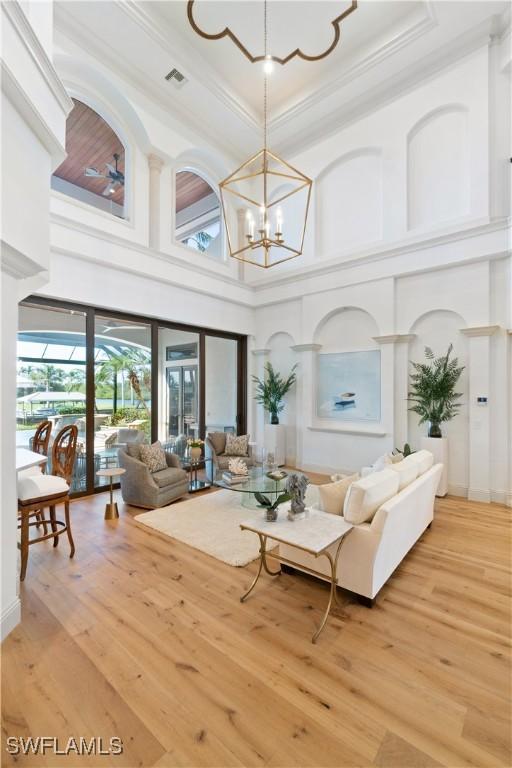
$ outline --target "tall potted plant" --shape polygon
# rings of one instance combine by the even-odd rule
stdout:
[[[460,400],[462,393],[456,391],[456,386],[464,368],[458,364],[458,358],[454,357],[450,359],[454,346],[450,344],[446,354],[436,357],[430,347],[425,347],[425,355],[427,362],[420,363],[412,362],[413,371],[410,375],[410,390],[408,394],[408,400],[413,403],[409,410],[416,413],[420,416],[419,424],[429,423],[428,436],[432,438],[442,438],[441,424],[455,418],[461,406]]]
[[[256,389],[255,400],[263,405],[264,409],[271,414],[271,424],[279,424],[279,419],[278,415],[284,408],[283,400],[285,396],[296,382],[296,364],[293,366],[289,375],[286,379],[282,377],[280,373],[275,371],[271,363],[267,362],[265,366],[265,372],[266,376],[262,380],[254,375],[253,380],[256,385]]]

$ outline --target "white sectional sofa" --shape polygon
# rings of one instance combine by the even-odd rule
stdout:
[[[433,465],[433,456],[424,450],[402,462],[355,483],[348,492],[344,506],[344,516],[348,521],[350,515],[357,517],[365,503],[370,509],[367,521],[356,525],[348,535],[342,546],[338,564],[338,585],[360,596],[365,604],[371,605],[380,589],[433,520],[435,495],[443,469],[443,464]],[[295,561],[300,569],[300,564],[329,575],[329,566],[326,556],[316,558],[298,549],[280,544],[280,554]],[[379,481],[389,496],[389,473],[394,470],[397,476],[396,491],[373,511],[370,504],[377,505]],[[309,486],[306,501],[317,509],[319,505],[319,494],[315,486]],[[416,461],[417,472],[410,468]]]

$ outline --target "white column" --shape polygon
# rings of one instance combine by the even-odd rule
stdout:
[[[491,474],[490,470],[491,450],[490,417],[489,409],[493,407],[492,402],[478,403],[478,397],[489,397],[490,387],[490,351],[491,337],[500,327],[496,325],[462,328],[460,332],[469,338],[468,370],[469,380],[469,468],[468,499],[487,502],[491,501]]]
[[[392,345],[387,347],[392,353],[392,357],[384,352],[382,360],[382,371],[386,371],[386,366],[393,366],[393,380],[392,384],[393,398],[393,418],[390,422],[392,431],[393,447],[402,448],[408,440],[408,404],[407,400],[409,387],[409,343],[413,341],[417,334],[395,334],[391,335],[372,337],[381,345]],[[383,389],[383,400],[386,394]]]
[[[307,463],[307,457],[305,451],[305,444],[308,427],[312,425],[313,419],[314,397],[314,364],[317,352],[323,345],[310,343],[294,345],[290,348],[298,354],[298,361],[296,391],[296,456],[296,464],[299,469]]]
[[[17,295],[18,291],[17,280],[2,270],[1,277],[1,358],[2,374],[0,382],[2,417],[2,431],[0,447],[1,495],[1,529],[2,543],[1,586],[1,640],[20,622],[21,610],[18,594],[17,541],[17,502],[15,456],[16,432],[16,347],[18,318]]]
[[[161,172],[164,162],[161,158],[154,154],[148,155],[149,177],[149,247],[155,250],[160,250],[160,196]]]
[[[252,406],[252,422],[254,433],[251,437],[251,441],[256,442],[258,449],[264,448],[264,428],[266,415],[263,406],[258,404],[254,399],[254,394],[256,386],[251,380],[250,391],[250,399]],[[265,365],[271,350],[267,348],[252,349],[252,374],[263,380],[265,373]]]

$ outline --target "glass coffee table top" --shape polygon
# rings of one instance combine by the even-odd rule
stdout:
[[[285,490],[288,473],[283,479],[279,480],[272,479],[267,476],[268,469],[261,466],[249,468],[248,477],[241,482],[231,483],[223,479],[223,472],[226,470],[219,470],[215,478],[214,485],[231,490],[234,490],[239,492],[252,494],[257,493],[279,493]]]

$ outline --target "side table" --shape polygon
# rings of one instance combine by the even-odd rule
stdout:
[[[110,478],[110,502],[106,504],[104,519],[108,520],[119,518],[119,515],[117,503],[113,499],[113,478],[118,477],[125,473],[125,469],[118,467],[111,467],[109,468],[101,469],[96,472],[96,476]]]

